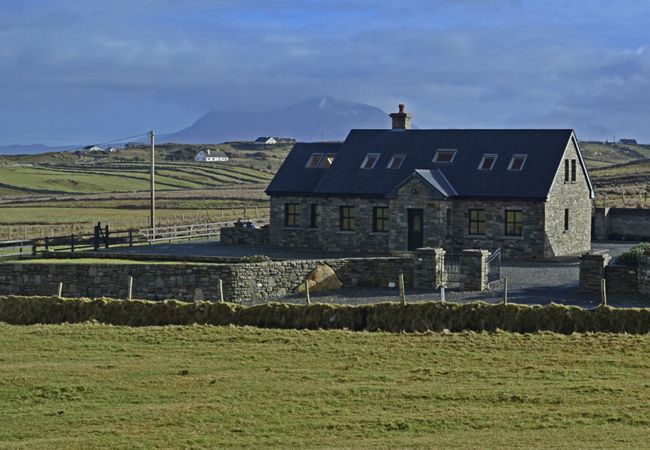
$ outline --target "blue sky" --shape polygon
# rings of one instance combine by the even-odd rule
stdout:
[[[650,31],[650,1],[628,0],[618,2],[599,0],[449,0],[396,2],[377,0],[99,0],[1,0],[0,5],[0,144],[27,143],[59,144],[97,142],[135,134],[153,128],[162,133],[183,129],[208,110],[265,110],[323,95],[370,104],[391,112],[400,101],[406,103],[420,128],[523,127],[575,128],[582,140],[632,136],[650,144]]]

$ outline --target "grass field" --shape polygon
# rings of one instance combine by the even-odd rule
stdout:
[[[169,448],[498,448],[644,448],[650,439],[650,383],[646,377],[650,366],[650,337],[612,334],[576,335],[487,333],[435,334],[395,334],[337,331],[300,331],[208,326],[131,328],[88,324],[51,326],[0,326],[0,424],[0,447],[33,448]]]

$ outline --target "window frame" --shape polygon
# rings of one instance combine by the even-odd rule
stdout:
[[[396,170],[400,169],[407,157],[407,154],[403,153],[396,153],[391,156],[391,158],[386,167],[386,169],[392,170]],[[391,167],[395,161],[396,157],[401,159],[401,160],[397,166],[398,167]]]
[[[361,169],[370,170],[374,169],[381,157],[381,153],[367,153],[364,158],[359,168]],[[376,157],[371,167],[366,167],[366,166],[370,157]]]
[[[374,206],[373,209],[373,213],[372,228],[373,232],[378,233],[387,233],[390,231],[389,224],[389,206]],[[381,215],[377,214],[381,211]]]
[[[519,209],[505,209],[505,219],[504,224],[505,226],[504,235],[510,237],[523,237],[523,210]],[[513,220],[510,220],[510,216],[511,212],[514,215]],[[517,212],[519,216],[519,220],[517,220]],[[518,234],[516,231],[518,225]],[[512,231],[510,230],[512,225]]]
[[[318,204],[310,204],[310,229],[314,229],[318,228],[318,224],[320,216],[320,205]]]
[[[511,158],[508,166],[508,170],[511,171],[523,171],[525,164],[527,160],[527,154],[513,154]],[[512,168],[516,158],[522,158],[523,160],[519,169]]]
[[[575,159],[571,159],[571,183],[576,183],[577,181],[577,160]]]
[[[284,203],[284,226],[288,228],[300,228],[300,211],[298,203]]]
[[[319,162],[316,168],[321,169],[328,169],[333,163],[336,157],[336,153],[325,153]],[[328,160],[331,156],[333,161],[326,166],[324,165]]]
[[[498,154],[484,154],[477,168],[478,170],[489,171],[493,170],[494,167],[498,158]],[[489,168],[484,168],[483,166],[487,157],[488,159],[489,157],[493,157],[494,158]]]
[[[356,231],[356,220],[355,207],[348,205],[340,205],[339,208],[339,231]]]
[[[320,164],[325,154],[323,153],[312,153],[305,164],[304,168],[311,169],[317,169]],[[312,165],[310,165],[310,162],[315,158],[313,157],[318,157],[318,160]]]
[[[486,219],[485,218],[485,209],[479,208],[468,208],[468,235],[473,236],[485,236]],[[476,213],[476,217],[473,217],[473,213]],[[476,228],[473,231],[473,226]]]
[[[451,164],[454,160],[457,153],[457,149],[438,149],[434,155],[433,160],[432,158],[432,163],[447,164]],[[439,158],[442,152],[443,153],[449,153],[449,151],[452,155],[449,161],[440,161]]]

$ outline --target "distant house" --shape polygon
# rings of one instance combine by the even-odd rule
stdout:
[[[457,254],[463,249],[479,248],[491,250],[501,247],[504,256],[531,258],[573,255],[589,251],[591,238],[591,214],[594,191],[574,132],[570,129],[410,129],[411,116],[401,104],[398,112],[390,115],[393,120],[392,129],[352,129],[343,143],[296,143],[266,191],[270,198],[270,244],[277,246],[365,253],[388,253],[410,251],[423,247],[440,247]]]
[[[638,145],[637,140],[635,139],[628,139],[623,138],[619,139],[619,144],[630,145]]]
[[[84,147],[82,151],[85,152],[101,152],[105,151],[100,147],[95,145],[92,145]]]
[[[265,137],[258,137],[254,142],[257,144],[266,144],[271,145],[276,144],[279,142],[273,137],[269,137],[263,136]]]
[[[118,150],[114,147],[110,147],[106,149],[106,152],[113,153],[117,151]]]
[[[198,162],[227,162],[229,159],[227,155],[223,152],[221,150],[201,149],[196,155],[194,160]]]

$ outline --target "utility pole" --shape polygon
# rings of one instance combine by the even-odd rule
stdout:
[[[155,137],[154,130],[150,130],[150,141],[151,149],[150,160],[151,164],[150,173],[150,196],[151,194],[150,203],[150,223],[152,230],[152,236],[155,240],[155,173]]]

